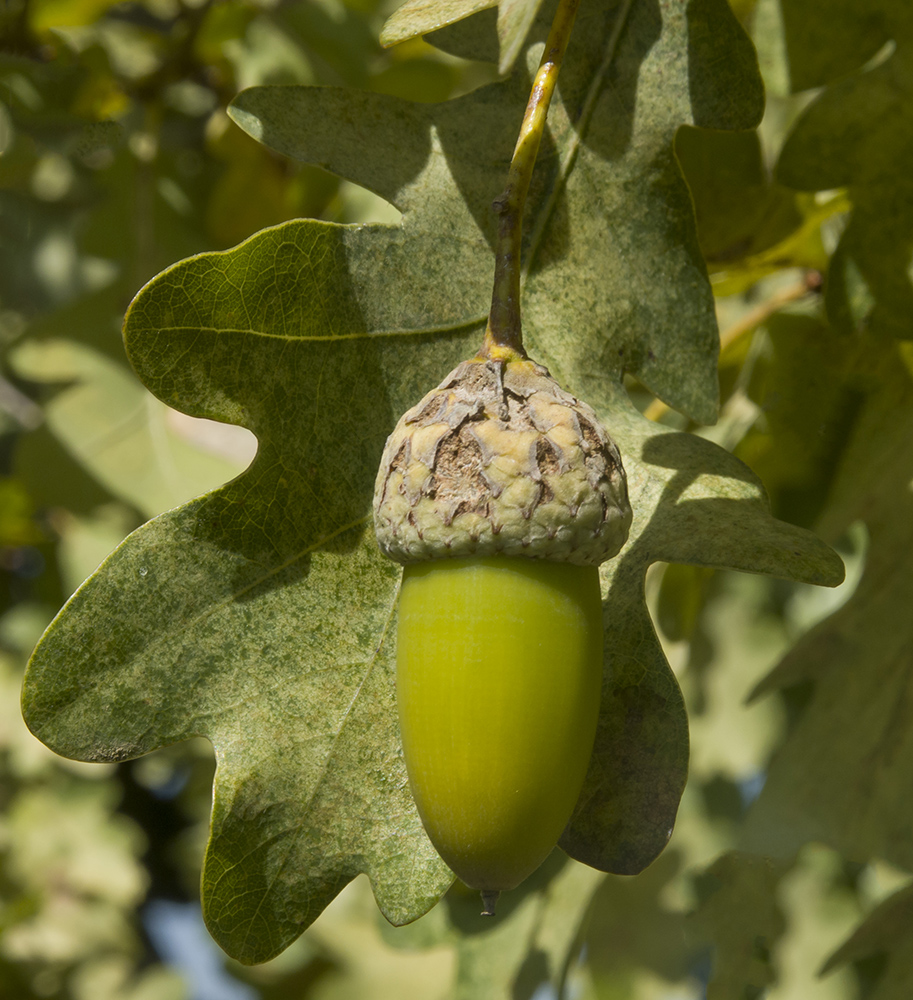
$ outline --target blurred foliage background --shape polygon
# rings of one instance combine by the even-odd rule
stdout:
[[[209,816],[213,754],[201,740],[118,765],[83,765],[57,758],[30,736],[18,715],[18,688],[28,652],[59,607],[108,552],[143,521],[232,478],[248,465],[256,446],[248,431],[185,417],[154,399],[133,376],[123,353],[119,326],[130,299],[156,272],[193,253],[231,246],[265,226],[303,215],[337,222],[394,221],[398,214],[374,195],[315,168],[294,164],[251,140],[228,120],[224,107],[244,87],[267,83],[342,84],[422,101],[442,101],[496,78],[493,66],[451,58],[417,40],[384,52],[376,39],[394,5],[367,0],[145,0],[7,0],[0,12],[0,681],[0,995],[16,1000],[216,1000],[554,997],[556,993],[591,1000],[843,1000],[913,996],[911,865],[911,603],[913,364],[909,265],[913,233],[908,151],[913,143],[906,53],[913,34],[902,0],[801,4],[788,0],[731,0],[756,45],[768,93],[767,115],[757,133],[716,133],[683,127],[675,146],[694,199],[701,243],[718,300],[723,407],[715,427],[691,426],[631,380],[630,396],[651,418],[709,437],[746,461],[766,482],[775,516],[817,530],[845,556],[848,581],[835,592],[694,567],[654,566],[648,584],[654,620],[688,701],[693,745],[692,773],[669,849],[645,874],[632,879],[602,875],[554,856],[494,925],[481,929],[465,915],[475,904],[457,889],[431,914],[405,929],[386,926],[363,879],[353,883],[302,938],[270,964],[247,969],[225,959],[203,929],[198,903],[199,869]]]

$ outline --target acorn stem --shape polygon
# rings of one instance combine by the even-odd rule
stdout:
[[[494,916],[497,902],[500,895],[500,890],[484,890],[480,892],[483,908],[481,914],[483,916]]]
[[[527,357],[522,345],[520,306],[520,287],[522,220],[526,199],[550,103],[580,0],[560,0],[533,85],[509,169],[506,188],[492,206],[498,217],[495,272],[492,300],[488,323],[479,356],[495,360],[508,361]]]

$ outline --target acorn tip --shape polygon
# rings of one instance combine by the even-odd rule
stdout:
[[[481,916],[494,916],[497,902],[500,895],[500,890],[488,891],[483,891],[480,892],[483,906]]]

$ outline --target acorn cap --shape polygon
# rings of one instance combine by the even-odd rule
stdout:
[[[594,566],[615,555],[626,540],[631,521],[624,470],[618,449],[591,408],[557,385],[545,368],[529,360],[498,361],[478,358],[462,363],[400,419],[386,443],[376,481],[373,518],[380,548],[389,558],[404,564],[447,557],[504,555],[530,557]]]

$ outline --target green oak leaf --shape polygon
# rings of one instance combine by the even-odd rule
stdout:
[[[763,162],[760,141],[756,131],[731,132],[683,127],[676,136],[676,153],[694,200],[699,240],[704,257],[712,271],[726,270],[736,262],[764,251],[783,240],[797,229],[802,219],[795,203],[797,194],[770,182]]]
[[[571,331],[580,347],[579,368],[597,367],[608,378],[629,371],[669,404],[708,424],[716,419],[718,341],[712,300],[695,234],[690,197],[675,158],[672,141],[681,123],[720,129],[752,128],[761,116],[763,97],[753,48],[722,0],[696,0],[661,13],[646,1],[628,6],[595,3],[580,9],[552,107],[524,222],[527,267],[525,324],[535,353],[543,336],[561,336]],[[394,294],[415,300],[429,316],[417,330],[482,322],[488,309],[495,220],[490,204],[502,189],[530,83],[518,72],[509,80],[435,106],[333,88],[255,88],[241,93],[229,113],[250,134],[281,152],[337,173],[378,193],[402,211],[409,241],[405,256],[401,231],[393,231],[384,258],[385,273],[398,280]],[[540,17],[532,38],[544,37],[548,24]],[[426,242],[427,254],[414,253],[418,239]],[[436,263],[428,276],[424,262],[433,257]],[[448,306],[442,314],[436,307],[443,297]]]
[[[497,6],[498,69],[502,75],[509,72],[521,51],[543,0],[429,0],[408,0],[386,21],[381,34],[381,43],[387,46],[455,24],[476,13]],[[478,59],[478,51],[473,55]]]
[[[638,969],[648,969],[671,983],[683,979],[694,965],[696,956],[693,943],[686,940],[686,916],[662,897],[669,894],[670,884],[682,867],[682,857],[671,847],[638,879],[604,878],[594,894],[583,930],[588,970],[593,981],[601,986],[599,996],[612,996],[612,987],[618,988],[635,977]]]
[[[905,5],[903,0],[883,0],[862,4],[855,0],[778,0],[783,26],[789,82],[793,92],[824,86],[859,69],[878,53],[879,49],[893,37],[893,21]]]
[[[243,465],[199,449],[182,437],[169,422],[168,409],[150,398],[127,367],[86,345],[70,340],[26,340],[10,354],[16,373],[38,384],[60,387],[43,406],[45,426],[68,455],[114,496],[131,504],[147,518],[186,501],[243,471]],[[26,456],[40,444],[40,440],[26,445]]]
[[[568,968],[580,946],[579,938],[590,900],[606,877],[599,872],[561,857],[560,852],[554,852],[538,872],[515,894],[506,894],[499,903],[499,920],[480,917],[477,898],[459,898],[454,894],[448,898],[451,926],[462,932],[457,939],[458,966],[453,994],[455,1000],[500,1000],[504,997],[532,998],[546,981],[561,996]]]
[[[893,40],[894,48],[887,57],[850,75],[836,78],[804,112],[785,143],[776,170],[778,181],[796,189],[811,191],[847,187],[854,209],[831,263],[826,295],[829,319],[846,330],[854,325],[850,300],[857,271],[872,298],[870,322],[902,338],[912,338],[913,287],[908,268],[913,245],[913,182],[910,173],[896,170],[896,164],[910,161],[913,152],[913,10],[905,0],[881,0],[871,5],[854,4],[855,12],[845,18],[834,14],[831,3],[786,5],[785,10],[801,7],[801,16],[785,18],[787,50],[796,50],[797,72],[804,85],[818,84],[847,66],[841,52],[855,51],[858,65],[885,41]],[[832,66],[805,65],[801,57],[810,50],[834,54],[838,62]]]
[[[263,231],[232,250],[189,258],[162,273],[140,292],[126,319],[125,336],[130,362],[156,397],[191,415],[240,424],[256,434],[260,447],[251,468],[226,486],[153,520],[129,537],[72,598],[37,646],[24,686],[24,712],[32,731],[60,753],[86,760],[122,760],[198,734],[212,741],[217,757],[212,826],[203,872],[203,909],[209,927],[224,949],[244,962],[265,961],[292,941],[356,873],[368,873],[379,907],[394,924],[414,919],[432,906],[452,879],[428,843],[409,794],[395,721],[392,670],[399,569],[381,558],[369,527],[374,475],[384,440],[399,415],[477,346],[491,288],[492,201],[503,182],[528,84],[517,78],[437,106],[330,88],[262,88],[241,95],[233,114],[253,134],[376,191],[402,211],[402,226],[344,226],[301,220]],[[561,844],[573,857],[606,870],[633,873],[652,861],[668,840],[687,770],[687,722],[680,694],[644,604],[644,573],[657,560],[732,567],[832,585],[842,577],[840,560],[811,534],[771,519],[760,483],[741,462],[705,440],[648,422],[632,408],[620,384],[628,369],[683,411],[712,420],[716,410],[716,328],[686,188],[671,147],[681,121],[721,128],[754,125],[761,101],[751,49],[722,0],[695,0],[686,8],[634,4],[623,22],[612,5],[582,9],[531,198],[527,230],[526,329],[531,352],[599,411],[622,448],[636,515],[628,547],[604,571],[607,629],[606,694],[594,756],[581,801]]]
[[[497,0],[406,0],[386,21],[380,35],[381,44],[386,47],[436,30],[461,20],[473,14],[497,5]]]
[[[785,921],[776,897],[777,887],[789,868],[786,864],[732,850],[723,855],[700,876],[697,886],[701,902],[693,918],[698,928],[715,946],[713,974],[707,988],[707,1000],[729,1000],[736,997],[760,996],[776,978],[772,957],[773,947],[784,932]]]
[[[628,543],[617,558],[602,565],[607,638],[606,673],[596,747],[577,810],[560,843],[573,857],[606,871],[635,875],[655,858],[668,841],[687,772],[688,734],[682,695],[665,659],[645,604],[644,579],[649,564],[660,561],[765,573],[833,587],[844,575],[839,557],[806,530],[771,519],[763,491],[749,468],[711,442],[651,423],[616,401],[600,411],[623,453],[634,519]],[[595,384],[583,397],[597,401]]]
[[[911,786],[913,782],[913,731],[908,695],[913,659],[913,572],[909,556],[913,542],[913,461],[910,450],[913,426],[913,353],[909,344],[868,338],[846,356],[847,382],[868,388],[840,464],[820,527],[827,537],[838,537],[853,521],[864,520],[870,538],[864,571],[855,593],[845,605],[806,634],[755,691],[756,696],[779,688],[805,689],[806,704],[793,731],[771,763],[766,783],[745,824],[744,847],[764,853],[789,855],[810,839],[830,844],[851,860],[863,862],[877,856],[908,870],[913,869]]]
[[[497,29],[500,55],[498,68],[501,75],[509,72],[521,51],[537,14],[542,4],[542,0],[499,0],[498,7]]]
[[[763,363],[756,364],[748,390],[750,398],[765,414],[764,430],[748,434],[740,443],[736,453],[759,474],[773,498],[773,511],[791,522],[813,527],[825,506],[853,421],[864,398],[862,387],[847,377],[848,366],[845,354],[834,342],[834,331],[817,316],[781,312],[764,323],[768,346]]]
[[[822,976],[847,963],[875,959],[878,964],[875,982],[865,993],[867,1000],[905,1000],[913,989],[913,887],[907,885],[884,900],[872,911],[845,942],[830,957],[820,971]]]
[[[129,538],[75,596],[41,644],[25,686],[26,721],[61,753],[81,759],[124,759],[199,734],[213,741],[218,760],[212,832],[202,879],[206,922],[226,950],[247,961],[262,961],[286,947],[356,873],[368,872],[381,908],[394,923],[412,919],[433,904],[452,879],[426,840],[409,794],[396,729],[389,632],[398,583],[398,569],[382,558],[365,531],[373,478],[386,427],[435,375],[442,350],[446,369],[459,349],[459,338],[415,365],[409,337],[377,338],[378,355],[360,338],[334,338],[331,312],[311,309],[332,286],[332,242],[358,228],[317,226],[294,224],[263,233],[232,253],[199,256],[165,273],[138,300],[126,324],[131,356],[144,374],[156,366],[155,391],[190,412],[242,421],[261,437],[259,454],[247,474],[221,490],[150,522]],[[207,384],[209,369],[225,376],[191,406],[189,397]],[[223,359],[187,348],[202,336]],[[297,323],[297,339],[286,339],[277,323]],[[183,337],[174,329],[177,320],[196,324]],[[179,361],[195,357],[207,373]],[[296,279],[282,267],[283,250]],[[106,636],[100,649],[89,636]],[[352,319],[344,308],[336,323]],[[213,266],[226,268],[219,282]]]

